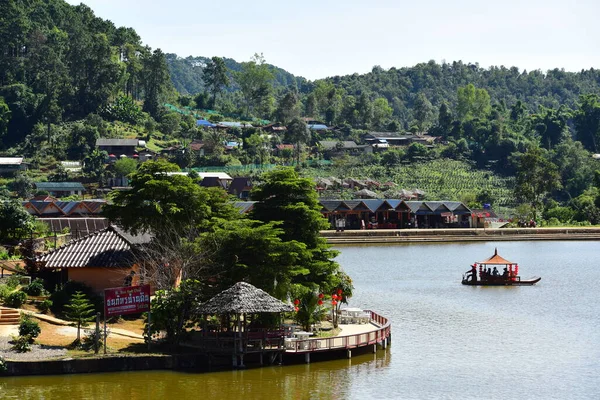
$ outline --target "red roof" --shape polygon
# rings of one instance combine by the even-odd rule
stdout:
[[[479,264],[496,265],[500,265],[517,264],[512,262],[511,262],[498,255],[497,250],[496,248],[493,256],[483,261],[479,262]]]

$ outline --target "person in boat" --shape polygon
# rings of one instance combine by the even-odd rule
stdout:
[[[466,276],[468,281],[477,282],[477,269],[475,264],[472,265],[470,270],[465,273],[467,274]]]
[[[496,267],[494,267],[492,273],[493,277],[497,277],[499,273]]]

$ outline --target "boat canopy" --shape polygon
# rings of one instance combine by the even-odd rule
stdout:
[[[478,264],[489,265],[504,265],[517,264],[512,262],[511,262],[498,255],[497,248],[496,248],[493,256],[485,260],[478,263]]]

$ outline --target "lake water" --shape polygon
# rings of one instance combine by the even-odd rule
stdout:
[[[349,305],[372,309],[392,319],[392,345],[387,351],[341,360],[311,364],[202,374],[158,371],[42,377],[0,378],[0,399],[192,399],[323,399],[596,399],[600,398],[600,312],[598,284],[600,280],[599,243],[544,241],[540,242],[518,242],[340,247],[339,263],[354,279],[355,293]],[[460,284],[460,278],[472,262],[484,260],[493,254],[495,246],[504,258],[519,263],[521,277],[542,276],[541,282],[531,287],[468,287]]]

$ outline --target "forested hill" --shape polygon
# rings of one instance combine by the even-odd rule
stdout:
[[[280,88],[288,86],[295,87],[302,93],[307,94],[311,92],[318,81],[332,83],[336,89],[343,89],[347,95],[359,96],[365,92],[372,98],[385,97],[394,110],[394,114],[399,120],[409,121],[413,119],[412,109],[419,94],[424,95],[432,105],[438,107],[444,101],[454,109],[457,102],[457,88],[472,84],[479,88],[486,89],[490,96],[492,104],[504,102],[508,106],[513,105],[519,100],[532,112],[537,111],[540,105],[550,108],[557,108],[563,104],[573,108],[582,94],[600,93],[600,70],[591,69],[578,72],[568,72],[558,68],[544,72],[539,70],[523,71],[516,67],[507,68],[503,66],[484,69],[475,64],[465,63],[461,61],[439,64],[431,60],[411,67],[384,69],[376,65],[370,73],[331,77],[311,82],[275,66],[269,65],[275,77],[273,85]],[[173,84],[181,94],[197,94],[204,90],[202,69],[209,59],[205,57],[193,57],[181,58],[174,54],[166,54]],[[242,64],[232,59],[224,58],[227,68],[231,71],[239,71]]]
[[[194,57],[190,56],[185,58],[178,57],[176,54],[168,53],[166,55],[172,82],[177,91],[182,94],[189,94],[193,95],[204,91],[203,70],[210,58],[206,57]],[[274,77],[273,84],[274,88],[287,87],[294,87],[301,91],[306,90],[307,79],[301,77],[297,77],[287,71],[272,65],[267,64]],[[230,58],[223,58],[229,73],[234,72],[238,72],[242,70],[242,64]],[[235,90],[235,85],[231,88]]]
[[[504,102],[509,106],[515,104],[518,99],[532,111],[537,111],[539,104],[552,109],[564,104],[572,108],[582,94],[600,93],[600,70],[592,69],[579,72],[567,72],[559,68],[543,72],[539,70],[529,71],[521,71],[516,67],[507,68],[503,66],[484,69],[475,64],[466,64],[460,61],[440,64],[430,61],[407,68],[393,68],[385,70],[378,66],[373,67],[371,72],[361,75],[357,74],[327,78],[326,81],[333,83],[336,87],[344,89],[348,94],[359,95],[366,91],[387,98],[397,115],[401,115],[413,106],[418,94],[422,93],[434,106],[438,106],[443,102],[449,103],[453,109],[457,102],[457,89],[468,84],[487,90],[490,96],[492,104]]]
[[[93,11],[84,4],[73,6],[62,0],[2,0],[0,4],[0,149],[21,145],[20,154],[39,153],[41,139],[45,137],[53,149],[66,149],[66,155],[63,151],[53,150],[56,157],[80,159],[92,149],[99,133],[94,124],[88,124],[88,131],[75,133],[64,123],[83,119],[92,114],[101,116],[107,120],[123,119],[124,111],[130,123],[140,123],[141,113],[134,101],[143,100],[143,110],[153,117],[157,116],[164,100],[172,91],[164,54],[158,49],[154,51],[143,45],[137,33],[131,28],[117,27],[110,21],[95,16]]]

